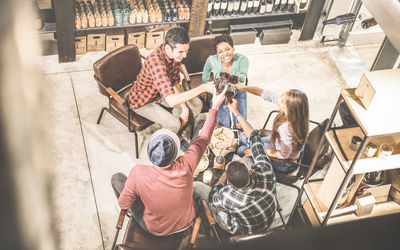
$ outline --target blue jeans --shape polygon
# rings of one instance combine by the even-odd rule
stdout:
[[[217,122],[219,125],[230,128],[231,126],[231,121],[228,107],[224,102],[220,107],[218,111]],[[233,97],[238,101],[238,110],[242,116],[246,119],[247,119],[247,92],[243,91],[242,91],[238,93]],[[238,122],[235,116],[232,113],[233,119],[234,127],[236,130],[236,125]]]
[[[294,166],[282,162],[271,160],[271,164],[274,170],[275,170],[286,173],[289,172],[295,168]],[[241,156],[239,157],[244,157],[244,152],[249,148],[247,145],[247,139],[246,134],[242,133],[239,139],[239,146],[237,150],[237,155]],[[271,137],[269,136],[265,136],[267,137],[262,137],[261,140],[265,149],[277,150],[276,149],[275,147],[271,145]]]

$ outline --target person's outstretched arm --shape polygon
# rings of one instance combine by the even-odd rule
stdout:
[[[247,86],[243,84],[239,83],[238,83],[234,85],[237,89],[242,90],[255,95],[260,96],[261,96],[262,92],[262,89],[258,87],[254,86]]]
[[[228,104],[228,107],[230,111],[234,114],[240,125],[241,125],[246,136],[246,137],[250,137],[249,136],[253,130],[253,128],[248,122],[240,113],[238,110],[238,102],[236,99],[232,99],[232,102]]]

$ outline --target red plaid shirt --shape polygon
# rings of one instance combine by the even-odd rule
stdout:
[[[138,75],[137,80],[132,87],[129,94],[129,103],[135,108],[139,108],[150,102],[164,98],[171,94],[175,93],[173,86],[180,82],[180,71],[181,67],[179,63],[168,57],[165,51],[165,45],[161,45],[147,57],[139,74]]]

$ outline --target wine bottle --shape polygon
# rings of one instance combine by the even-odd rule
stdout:
[[[294,7],[295,3],[294,5],[294,0],[288,0],[288,7],[287,8],[289,12],[294,12]]]
[[[246,13],[247,5],[247,0],[241,0],[240,11],[240,15],[244,15]]]
[[[299,9],[300,8],[301,9],[305,8],[306,4],[307,4],[308,0],[301,0],[300,3]]]
[[[258,12],[259,14],[260,0],[254,0],[253,9],[253,13],[257,14]]]
[[[221,4],[221,0],[214,0],[213,11],[213,16],[218,16],[220,11]]]
[[[207,17],[210,17],[213,6],[213,0],[209,0],[207,10]]]
[[[287,4],[287,0],[281,0],[280,5],[280,10],[282,11],[286,10]]]
[[[259,12],[260,14],[264,14],[266,12],[267,0],[261,0]]]
[[[233,13],[234,15],[238,15],[239,14],[240,6],[241,1],[239,0],[232,0],[233,2]]]
[[[231,15],[233,14],[234,0],[228,0],[228,5],[226,13],[226,15]]]
[[[220,16],[224,16],[226,14],[227,8],[228,3],[227,0],[222,0],[221,3],[220,12]]]
[[[267,0],[266,5],[266,11],[267,13],[271,13],[273,9],[274,4],[273,1],[274,0]]]
[[[323,22],[324,26],[326,24],[334,24],[339,25],[355,21],[356,17],[355,14],[351,13],[347,13],[349,14],[345,14],[337,16],[334,18],[327,20]]]
[[[279,8],[281,0],[276,0],[274,1],[274,5],[273,8],[274,6],[273,10],[275,11],[279,10]]]
[[[376,21],[373,17],[371,18],[366,19],[361,22],[361,27],[364,29],[370,28],[371,27],[377,25],[377,22]]]
[[[246,13],[250,14],[251,13],[252,13],[253,6],[254,4],[254,0],[248,0],[247,3]]]

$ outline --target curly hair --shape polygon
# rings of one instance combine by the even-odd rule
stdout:
[[[241,188],[246,187],[249,182],[249,172],[246,166],[242,163],[238,161],[232,161],[227,165],[226,174],[227,179],[234,187],[239,188]]]
[[[190,39],[189,38],[187,31],[182,27],[175,27],[168,30],[165,36],[165,44],[167,44],[172,48],[176,48],[176,44],[189,44]]]
[[[232,37],[231,36],[226,34],[221,34],[223,35],[219,35],[215,37],[215,41],[214,43],[215,49],[217,48],[218,44],[223,43],[221,42],[226,42],[232,47],[234,46]]]

